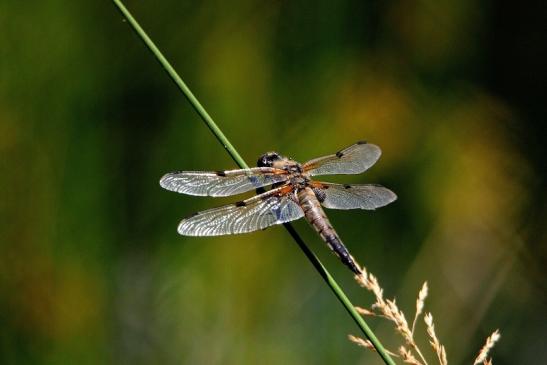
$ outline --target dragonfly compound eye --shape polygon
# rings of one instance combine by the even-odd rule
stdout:
[[[282,158],[281,157],[278,153],[274,152],[268,152],[263,155],[258,159],[257,164],[258,167],[272,167],[274,161],[280,160]]]

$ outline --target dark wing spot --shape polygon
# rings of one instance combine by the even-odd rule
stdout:
[[[215,172],[216,174],[217,175],[223,177],[227,176],[226,175],[225,171],[222,171],[220,170]]]
[[[345,184],[343,185],[345,189],[350,189],[351,187],[351,185]]]
[[[345,155],[340,151],[339,150],[336,154],[337,157],[340,158]]]
[[[357,144],[362,145],[362,144],[366,144],[369,142],[365,141],[361,140],[362,141],[358,141]]]
[[[235,203],[236,208],[237,207],[241,207],[246,206],[246,203],[243,201],[239,201]]]

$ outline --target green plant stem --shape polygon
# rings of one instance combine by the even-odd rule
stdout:
[[[240,168],[248,168],[248,166],[233,146],[180,77],[153,42],[147,35],[120,0],[112,0],[123,15],[128,21],[132,28],[146,45],[184,95],[217,139],[224,147]],[[396,365],[373,332],[361,316],[356,311],[353,305],[343,291],[320,261],[315,255],[307,246],[291,224],[285,222],[284,226],[303,252],[325,281],[367,338],[369,339],[386,364]]]

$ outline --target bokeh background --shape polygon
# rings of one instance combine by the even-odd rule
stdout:
[[[276,150],[302,161],[338,150],[362,138],[382,147],[382,159],[366,175],[333,177],[336,182],[376,182],[392,188],[399,196],[398,202],[377,211],[327,211],[332,222],[355,257],[379,278],[387,297],[394,297],[411,319],[419,287],[427,279],[431,290],[425,310],[434,313],[437,331],[452,364],[470,364],[488,334],[500,327],[503,337],[493,352],[494,364],[535,364],[547,362],[547,288],[545,130],[545,7],[539,1],[522,4],[488,1],[353,1],[309,3],[288,1],[168,1],[126,1],[130,8],[250,165],[267,150]],[[0,11],[0,364],[380,364],[378,356],[349,342],[345,335],[359,331],[285,231],[278,227],[247,235],[212,238],[184,238],[175,234],[178,220],[192,212],[235,200],[182,196],[159,189],[158,179],[171,170],[216,170],[236,167],[110,2],[23,1],[3,0]],[[296,222],[297,229],[339,281],[355,304],[367,306],[373,301],[304,222]],[[402,341],[387,322],[372,318],[371,325],[388,348],[396,349]],[[422,322],[416,332],[422,347],[428,349]]]

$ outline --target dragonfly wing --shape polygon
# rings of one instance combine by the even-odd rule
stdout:
[[[318,182],[315,185],[315,191],[322,205],[327,208],[336,209],[361,209],[372,210],[386,205],[396,200],[398,196],[390,190],[382,186],[373,184],[347,185]]]
[[[364,142],[357,142],[357,143],[343,150],[339,151],[335,154],[317,158],[309,161],[303,165],[303,169],[312,176],[319,175],[344,174],[358,174],[367,170],[374,165],[381,155],[381,151],[378,146]]]
[[[201,196],[213,196],[217,197],[234,195],[242,193],[279,182],[285,181],[288,177],[284,170],[266,167],[259,167],[255,168],[213,172],[191,171],[185,171],[169,173],[163,176],[160,180],[160,185],[167,190],[185,194]]]
[[[284,186],[264,193],[243,201],[200,212],[181,221],[178,227],[179,234],[187,236],[213,236],[251,232],[298,219],[304,216],[302,208],[297,204],[294,194],[288,186]]]

